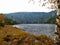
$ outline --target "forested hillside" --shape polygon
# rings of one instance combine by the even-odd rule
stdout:
[[[47,22],[49,22],[50,24],[54,23],[53,24],[55,24],[54,22],[55,22],[56,19],[56,14],[57,14],[56,10],[55,11],[52,11],[47,13],[46,12],[16,12],[16,13],[5,14],[5,15],[7,18],[13,18],[14,20],[22,24],[44,24],[47,23],[48,24]],[[51,18],[54,18],[54,19],[50,20]],[[51,21],[52,23],[50,23]],[[42,20],[43,20],[43,21]],[[48,20],[49,20],[49,21]],[[54,21],[53,21],[54,20]],[[49,21],[50,21],[50,22]]]

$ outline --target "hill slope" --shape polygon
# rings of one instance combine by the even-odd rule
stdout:
[[[5,45],[9,44],[10,40],[11,42],[16,39],[19,40],[23,40],[28,37],[33,38],[34,38],[34,35],[30,35],[29,33],[22,31],[22,30],[15,27],[13,27],[10,25],[5,25],[4,27],[0,27],[0,43],[1,45]],[[18,43],[18,42],[17,41],[17,43]]]
[[[37,23],[44,23],[48,21],[51,17],[55,17],[57,13],[56,11],[53,11],[48,13],[42,12],[19,12],[7,14],[4,15],[9,18],[14,17],[12,18],[18,22],[26,24],[30,23],[28,24]],[[54,20],[55,20],[55,19],[54,18]],[[42,20],[43,20],[43,21],[42,22]],[[53,22],[53,21],[52,20],[52,22]]]
[[[28,33],[23,31],[20,29],[13,27],[9,25],[5,25],[5,27],[0,27],[0,45],[11,45],[9,44],[14,45],[43,45],[41,44],[48,45],[55,45],[54,40],[52,40],[49,36],[43,35],[37,36],[37,37]],[[37,41],[37,42],[36,43],[36,41]]]

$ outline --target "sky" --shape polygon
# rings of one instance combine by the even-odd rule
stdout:
[[[45,2],[43,0],[39,3],[38,4],[39,0],[34,0],[36,1],[33,5],[33,1],[30,2],[29,0],[0,0],[0,13],[7,13],[20,12],[49,12],[53,10],[51,9],[46,8],[52,5],[48,3],[48,5],[47,3],[45,7],[43,7],[41,6],[42,4],[42,2]],[[40,3],[40,6],[39,5]]]

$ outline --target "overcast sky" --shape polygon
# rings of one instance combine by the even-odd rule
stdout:
[[[34,5],[32,1],[29,3],[28,4],[29,0],[0,0],[0,13],[7,13],[20,12],[49,12],[53,10],[51,9],[47,9],[48,6],[50,6],[50,4],[48,4],[44,7],[40,6],[39,5],[38,1],[40,0],[34,0],[36,1]],[[42,3],[39,4],[42,5]],[[43,3],[43,0],[42,1]]]

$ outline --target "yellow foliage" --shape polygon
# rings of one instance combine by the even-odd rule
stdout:
[[[4,26],[5,20],[5,16],[2,14],[0,14],[0,26]]]

